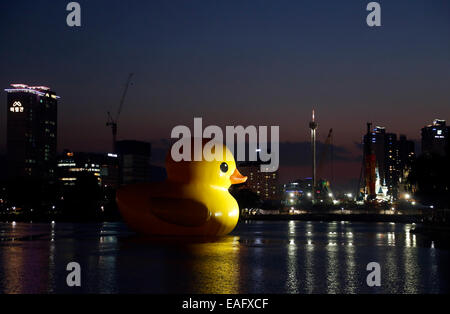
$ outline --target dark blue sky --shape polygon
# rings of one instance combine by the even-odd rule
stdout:
[[[357,153],[354,142],[359,141],[367,120],[387,127],[389,131],[405,134],[417,140],[420,136],[420,128],[435,118],[450,119],[450,1],[429,0],[379,1],[382,9],[382,27],[372,29],[366,25],[366,6],[369,1],[320,1],[230,0],[94,1],[79,1],[82,9],[82,28],[69,28],[66,24],[66,6],[69,0],[0,1],[0,86],[6,88],[11,82],[51,86],[61,97],[59,109],[59,149],[104,151],[110,148],[110,131],[105,127],[106,111],[117,107],[128,72],[134,72],[135,76],[119,124],[119,138],[154,140],[169,137],[171,129],[178,124],[192,125],[194,115],[203,117],[205,124],[232,125],[280,125],[281,141],[303,142],[309,138],[307,126],[312,106],[316,108],[319,124],[319,138],[324,139],[330,126],[334,128],[335,143]],[[5,135],[6,93],[1,99],[0,149],[4,149]]]

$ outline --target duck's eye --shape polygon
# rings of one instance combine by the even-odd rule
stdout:
[[[222,162],[224,163],[221,163],[220,168],[222,172],[226,173],[228,170],[228,164],[226,162]]]

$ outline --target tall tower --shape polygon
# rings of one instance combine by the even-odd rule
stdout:
[[[4,90],[7,92],[7,151],[8,173],[9,178],[27,177],[40,178],[45,180],[54,178],[56,162],[57,124],[57,100],[59,97],[47,87],[43,86],[30,86],[22,84],[12,84],[10,88]]]
[[[312,120],[309,124],[309,128],[311,129],[311,138],[312,158],[312,183],[313,181],[312,190],[312,196],[313,202],[315,198],[316,184],[316,130],[318,126],[318,124],[315,120],[315,113],[313,109],[312,112]]]
[[[374,152],[373,144],[376,143],[376,133],[371,131],[372,124],[367,122],[367,132],[364,138],[364,185],[364,192],[367,196],[366,200],[371,201],[375,200],[377,191],[376,190],[376,156]],[[382,133],[384,134],[384,129]],[[384,135],[382,137],[384,140]],[[384,141],[383,144],[384,147]]]

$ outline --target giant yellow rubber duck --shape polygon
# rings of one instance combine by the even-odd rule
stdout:
[[[222,236],[232,231],[236,225],[239,217],[239,208],[237,202],[228,190],[231,185],[245,182],[247,178],[239,173],[233,156],[226,146],[220,143],[221,151],[217,155],[215,149],[205,151],[200,161],[174,161],[170,149],[166,159],[167,180],[160,183],[143,183],[126,186],[119,189],[117,193],[117,201],[120,212],[129,226],[140,234],[148,235]],[[203,139],[202,144],[202,149],[206,143]]]

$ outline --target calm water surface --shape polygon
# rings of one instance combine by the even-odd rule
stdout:
[[[245,221],[240,223],[231,235],[218,239],[198,239],[142,238],[137,236],[121,223],[85,224],[62,223],[50,224],[24,223],[0,223],[0,292],[5,293],[450,293],[449,278],[450,252],[437,246],[426,237],[410,233],[410,224],[340,222],[260,221]],[[81,265],[82,287],[69,289],[66,284],[66,265],[73,260]],[[382,287],[368,287],[366,283],[366,265],[370,262],[377,262],[381,265]]]

